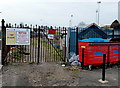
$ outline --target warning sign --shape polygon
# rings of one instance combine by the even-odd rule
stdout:
[[[14,31],[7,31],[7,35],[6,33],[7,37],[6,36],[7,41],[7,45],[14,45],[16,41],[16,37],[15,39],[16,35],[16,32]]]
[[[6,28],[6,45],[30,45],[30,29],[26,29],[16,28]]]

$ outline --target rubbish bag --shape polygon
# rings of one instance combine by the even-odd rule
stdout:
[[[70,59],[69,58],[69,62],[73,62],[75,59],[76,54],[74,53]]]
[[[81,65],[79,61],[77,60],[76,60],[72,62],[71,65],[76,66]]]

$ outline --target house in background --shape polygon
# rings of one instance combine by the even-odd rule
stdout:
[[[116,20],[112,22],[112,24],[107,27],[108,28],[103,27],[103,31],[108,35],[108,38],[107,39],[120,38],[120,24],[118,20]]]
[[[80,32],[79,32],[78,36],[79,34],[79,40],[90,38],[100,38],[107,39],[107,35],[97,24],[93,23],[91,24],[85,28],[86,29]]]
[[[115,22],[114,20],[110,26],[110,28],[116,29],[120,29],[120,24],[118,20],[115,20]]]
[[[91,38],[100,38],[107,39],[107,35],[97,24],[93,23],[87,26],[88,27],[83,28],[79,27],[81,28],[77,28],[79,29],[78,32],[78,38],[77,39],[76,33],[76,28],[71,28],[69,29],[70,33],[69,32],[70,35],[69,44],[70,48],[69,46],[70,53],[76,53],[77,51],[77,46],[76,48],[77,43],[76,45],[77,41],[76,40],[78,39],[79,40]]]

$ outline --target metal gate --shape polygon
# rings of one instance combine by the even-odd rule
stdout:
[[[66,39],[67,29],[64,27],[54,27],[54,29],[51,25],[51,27],[45,26],[40,26],[36,25],[34,26],[32,25],[28,26],[27,24],[23,25],[23,24],[18,25],[16,24],[14,25],[10,24],[6,24],[5,26],[5,22],[6,21],[2,20],[2,64],[13,63],[33,63],[48,62],[65,61],[66,57]],[[6,45],[6,28],[29,28],[30,30],[30,45]],[[51,39],[49,33],[51,31],[49,30],[54,31],[54,35],[53,33]]]

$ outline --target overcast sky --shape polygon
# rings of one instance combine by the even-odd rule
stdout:
[[[69,26],[69,22],[71,14],[73,15],[73,19],[72,24],[74,25],[78,25],[78,23],[82,21],[86,23],[86,24],[90,24],[91,23],[96,22],[96,9],[98,8],[97,1],[99,0],[0,0],[0,12],[3,12],[1,13],[0,14],[0,21],[3,17],[6,21],[6,23],[16,23],[18,24],[22,22],[24,23],[36,25],[35,24],[41,25],[40,24],[46,25],[63,26]],[[101,0],[102,3],[100,5],[100,23],[101,25],[106,24],[110,24],[116,19],[118,19],[118,1],[120,0]]]

